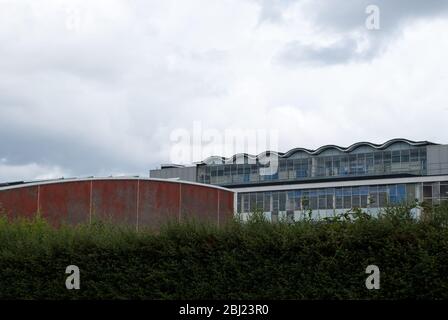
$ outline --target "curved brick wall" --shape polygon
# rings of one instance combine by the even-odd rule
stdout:
[[[78,180],[64,180],[22,185],[0,188],[0,210],[4,210],[9,217],[31,217],[40,209],[41,215],[56,226],[63,222],[70,224],[76,224],[90,221],[95,217],[109,219],[115,222],[138,226],[148,226],[155,227],[168,220],[180,220],[186,217],[193,217],[214,222],[219,224],[233,217],[234,193],[227,189],[200,184],[156,179],[128,178],[94,178]]]

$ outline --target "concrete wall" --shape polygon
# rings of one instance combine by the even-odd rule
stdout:
[[[219,224],[233,217],[234,207],[234,193],[228,189],[205,185],[174,181],[167,181],[155,179],[141,179],[137,178],[121,179],[100,179],[72,180],[40,183],[2,188],[0,188],[0,205],[9,217],[32,217],[38,211],[55,226],[65,223],[72,224],[87,223],[96,217],[137,227],[145,226],[158,227],[161,223],[171,220],[179,221],[186,217],[209,221]]]
[[[195,182],[196,180],[196,166],[190,166],[192,167],[166,168],[150,170],[150,177],[153,178],[169,179],[174,178],[179,178],[180,180],[187,181]]]
[[[448,145],[433,145],[427,147],[427,171],[428,175],[435,175],[448,174]]]

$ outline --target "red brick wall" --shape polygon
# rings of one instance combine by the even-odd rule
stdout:
[[[210,186],[176,182],[145,179],[93,179],[91,180],[79,180],[49,183],[30,186],[17,186],[11,189],[0,190],[0,205],[9,217],[31,217],[36,213],[39,205],[41,215],[56,226],[62,223],[75,224],[92,221],[96,217],[109,220],[118,223],[140,226],[158,227],[161,223],[171,220],[177,221],[183,218],[192,218],[222,223],[233,216],[233,192]]]

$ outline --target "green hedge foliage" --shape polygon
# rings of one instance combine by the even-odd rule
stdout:
[[[412,218],[408,207],[390,208],[374,218],[356,209],[334,218],[317,221],[307,218],[293,223],[285,221],[274,223],[266,222],[261,214],[254,213],[249,221],[243,223],[237,219],[221,227],[193,221],[166,225],[158,232],[147,230],[136,230],[99,221],[75,227],[65,226],[56,229],[51,227],[42,219],[9,221],[4,216],[0,220],[0,299],[409,299],[448,299],[448,205],[429,210],[418,220]],[[68,290],[65,286],[67,275],[64,271],[69,264],[80,267],[81,290]],[[368,290],[365,285],[367,265],[378,265],[380,273],[380,290]]]

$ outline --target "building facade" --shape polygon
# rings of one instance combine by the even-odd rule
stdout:
[[[256,210],[263,211],[268,219],[275,220],[282,217],[297,219],[311,208],[315,218],[327,217],[352,208],[361,208],[374,214],[381,208],[392,205],[418,201],[436,204],[448,199],[448,146],[425,141],[412,141],[405,139],[393,139],[379,145],[367,142],[356,143],[346,148],[334,145],[327,145],[314,150],[296,148],[284,153],[266,151],[258,155],[240,154],[227,158],[213,156],[193,166],[176,167],[176,172],[169,172],[170,166],[150,171],[150,177],[177,178],[185,178],[188,171],[188,177],[197,182],[225,187],[236,191],[235,210],[244,216]]]
[[[111,177],[107,178],[81,178],[50,180],[44,181],[0,184],[0,214],[6,214],[8,218],[33,217],[38,213],[53,225],[89,223],[98,219],[131,226],[137,228],[157,228],[164,223],[189,219],[205,221],[219,225],[232,218],[234,213],[234,191],[216,186],[189,182],[160,179],[152,179],[136,177]]]

